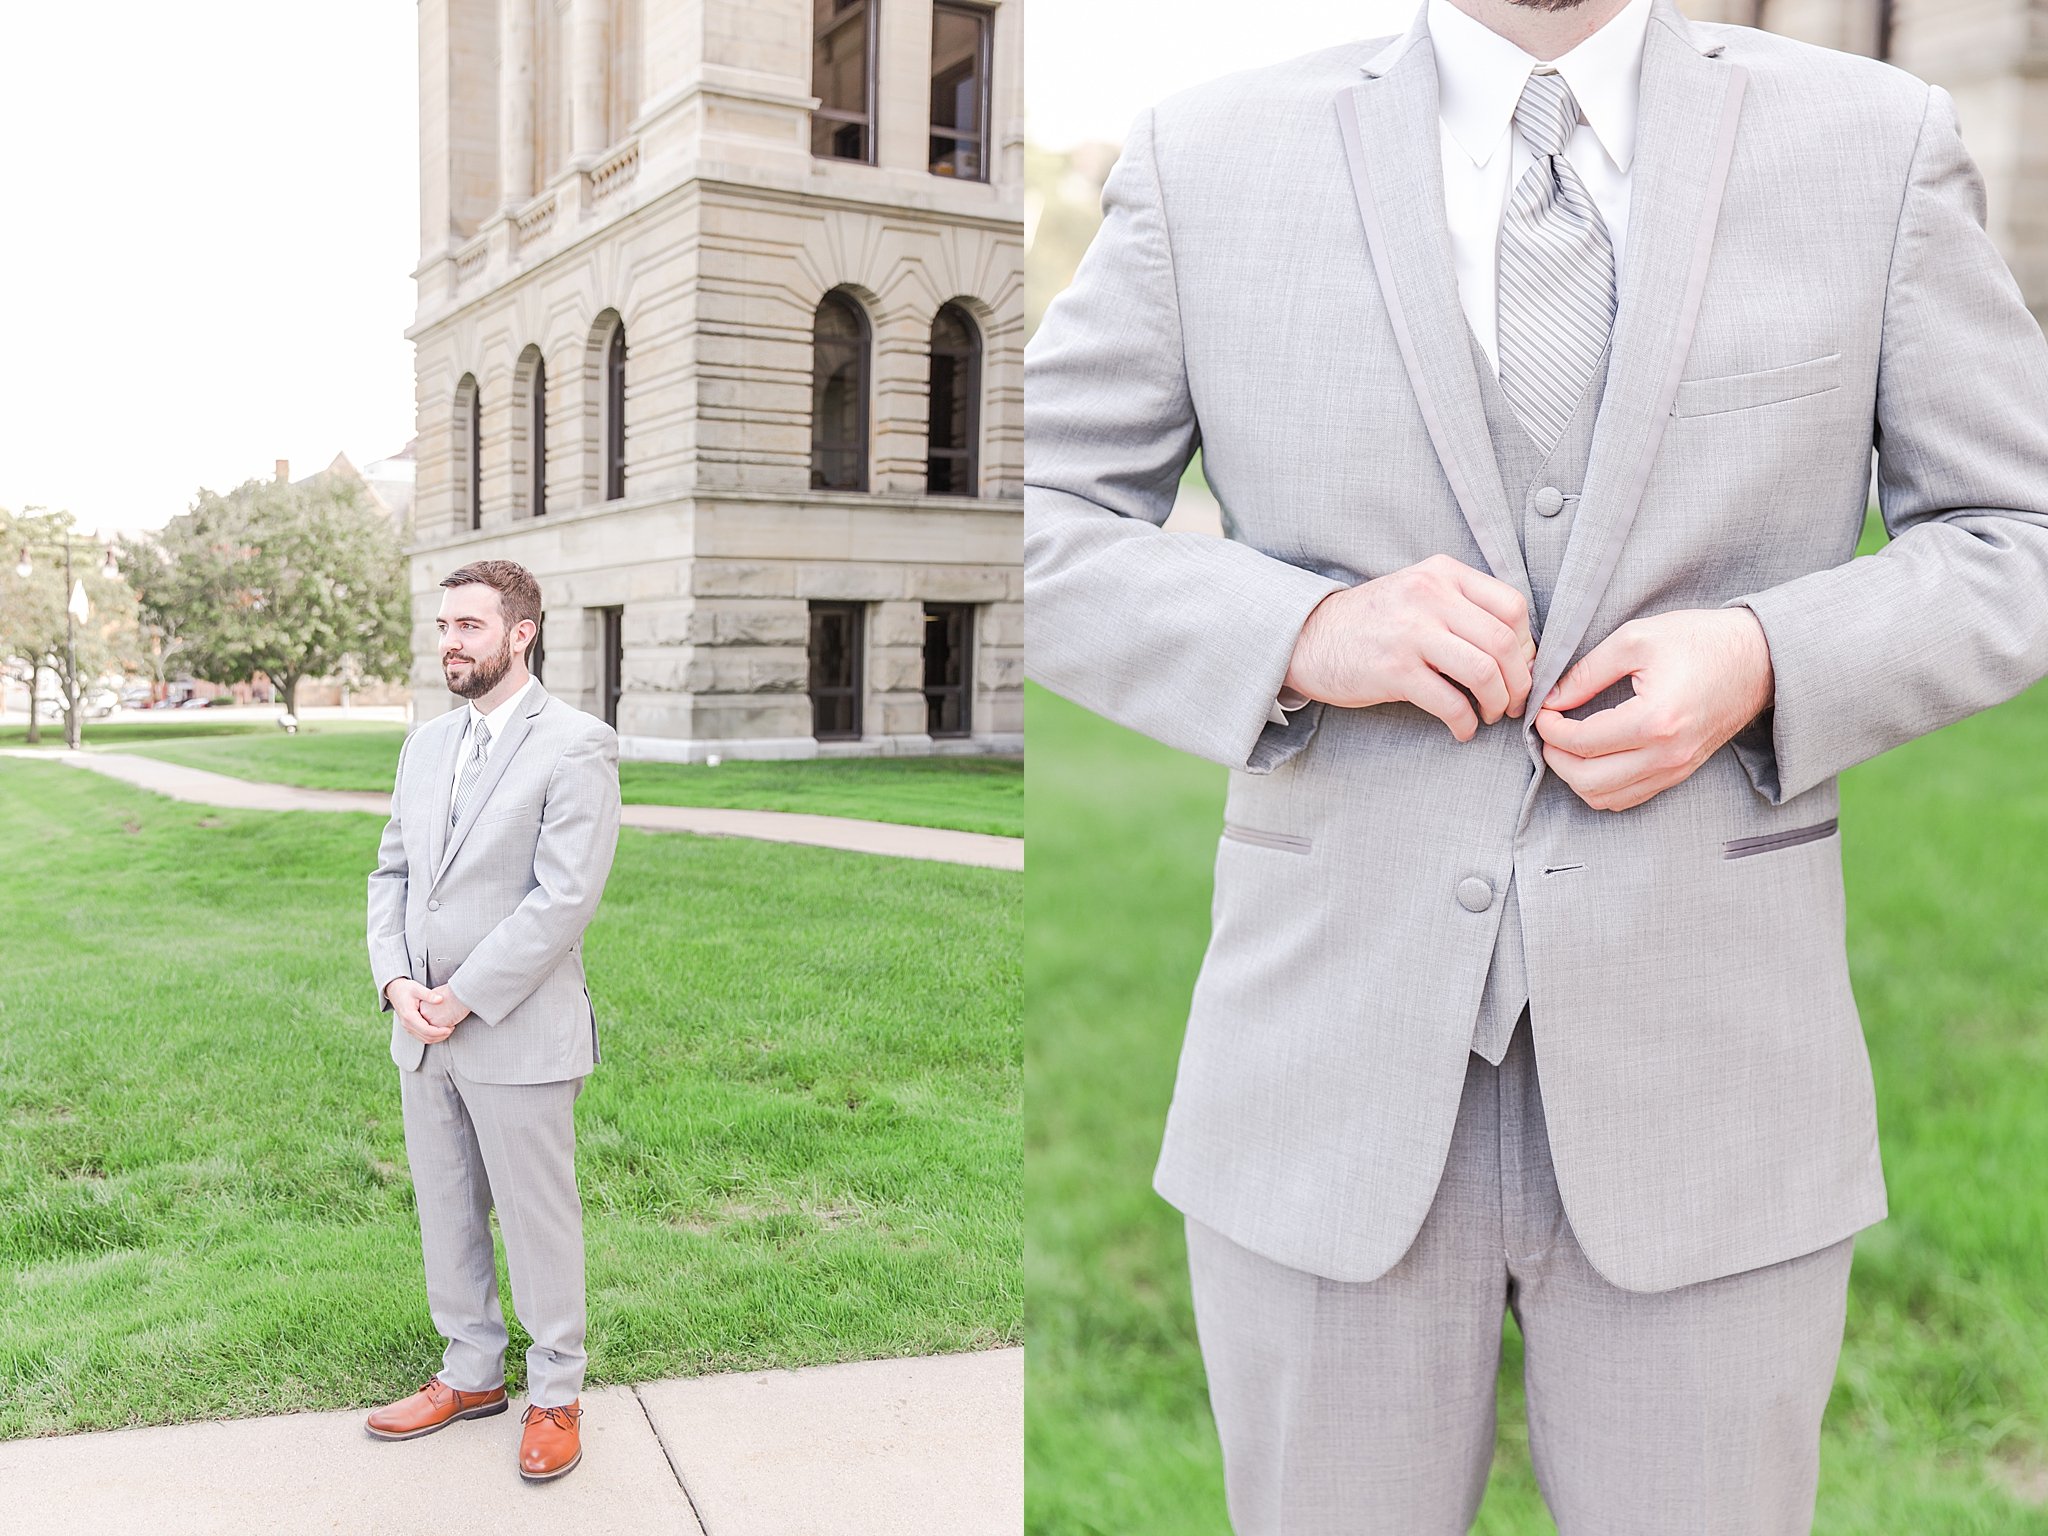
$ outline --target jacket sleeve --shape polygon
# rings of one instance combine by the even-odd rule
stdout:
[[[2012,696],[2048,672],[2048,343],[1986,231],[1984,183],[1962,142],[1952,98],[1930,86],[1897,223],[1882,325],[1876,405],[1879,504],[1891,540],[1880,552],[1731,600],[1754,611],[1767,636],[1776,680],[1773,705],[1732,744],[1757,790],[1775,805],[1805,792],[1847,767]]]
[[[367,936],[369,959],[381,1011],[393,1011],[384,993],[391,980],[412,975],[405,933],[408,869],[401,819],[401,794],[405,773],[405,757],[418,732],[409,733],[402,745],[392,791],[390,815],[380,839],[377,864],[368,877],[368,907]]]
[[[1185,369],[1173,254],[1154,156],[1154,113],[1138,118],[1103,191],[1104,221],[1069,287],[1051,303],[1026,354],[1025,580],[1027,673],[1086,708],[1194,755],[1253,773],[1267,772],[1307,744],[1323,707],[1320,703],[1271,719],[1298,632],[1317,602],[1347,585],[1226,538],[1161,529],[1200,436]]]
[[[526,999],[568,954],[597,909],[615,854],[621,816],[617,734],[604,725],[599,732],[571,745],[557,762],[547,786],[533,862],[535,887],[475,946],[445,985],[481,1022],[494,1026]]]

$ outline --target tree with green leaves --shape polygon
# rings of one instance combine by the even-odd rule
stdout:
[[[287,710],[293,710],[299,679],[334,674],[349,657],[364,676],[400,680],[410,670],[410,602],[399,532],[364,500],[356,484],[325,476],[303,484],[251,480],[224,496],[203,490],[190,510],[170,520],[134,571],[145,624],[177,639],[180,662],[196,677],[228,686],[260,670],[276,685]]]
[[[103,573],[105,545],[77,530],[70,514],[30,508],[17,515],[0,509],[0,650],[14,676],[27,678],[31,689],[29,742],[41,739],[36,714],[37,678],[44,668],[56,674],[69,715],[81,690],[111,673],[131,674],[142,667],[136,596],[124,569],[111,577]],[[65,614],[71,593],[65,582],[63,548],[67,536],[72,540],[72,577],[85,587],[89,615],[71,627],[78,674],[71,673]],[[17,565],[25,553],[31,565],[28,577],[20,576]]]

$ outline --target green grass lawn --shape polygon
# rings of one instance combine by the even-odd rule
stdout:
[[[1023,767],[1017,757],[912,757],[908,758],[833,758],[776,762],[730,761],[715,767],[647,762],[621,763],[621,794],[626,803],[790,811],[930,826],[1016,837],[1023,835]],[[269,721],[205,719],[206,711],[192,711],[196,719],[87,723],[81,736],[85,747],[131,752],[245,779],[327,789],[390,791],[404,728],[391,723],[328,721],[303,723],[297,735],[286,735]],[[0,745],[22,745],[23,727],[0,730]],[[62,747],[63,729],[44,727],[45,746]]]
[[[1841,783],[1851,965],[1877,1079],[1892,1216],[1858,1237],[1845,1348],[1826,1423],[1816,1533],[1827,1536],[2017,1536],[2048,1532],[2048,959],[2042,924],[2048,912],[2048,684],[2014,701],[1851,770]],[[1148,1190],[1190,992],[1208,933],[1211,870],[1225,784],[1223,770],[1158,746],[1032,687],[1027,696],[1032,814],[1026,922],[1028,1013],[1026,1163],[1029,1424],[1027,1486],[1032,1536],[1227,1536],[1220,1467],[1188,1302],[1181,1218]],[[1529,1469],[1517,1338],[1506,1325],[1497,1464],[1477,1530],[1495,1536],[1551,1532]]]
[[[382,819],[345,813],[258,814],[184,805],[56,765],[0,759],[0,824],[9,834],[0,929],[0,1436],[374,1403],[413,1390],[436,1366],[392,1066],[363,951],[365,885]],[[587,1241],[591,1383],[993,1346],[1021,1337],[1019,875],[979,868],[627,830],[586,949],[604,1056],[576,1110]],[[516,1330],[508,1368],[519,1385],[525,1339]]]

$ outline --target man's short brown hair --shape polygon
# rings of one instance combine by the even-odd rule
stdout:
[[[534,621],[537,639],[542,613],[542,594],[537,580],[527,568],[511,560],[487,559],[468,563],[441,580],[439,586],[449,588],[470,584],[483,584],[497,590],[508,633],[523,619]],[[530,664],[530,645],[523,654]]]

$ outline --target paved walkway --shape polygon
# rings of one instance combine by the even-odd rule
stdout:
[[[1024,867],[1024,840],[961,831],[801,813],[650,805],[625,805],[623,824],[650,830],[748,838],[835,848],[849,851],[1020,870]],[[389,816],[389,796],[383,793],[311,789],[245,780],[134,754],[101,751],[75,752],[64,749],[6,748],[0,756],[64,761],[176,799],[226,808],[265,810],[359,811]]]
[[[0,1442],[5,1529],[27,1532],[82,1530],[109,1536],[245,1536],[313,1532],[390,1536],[436,1530],[559,1531],[588,1536],[1017,1536],[1022,1531],[1022,1350],[1008,1350],[686,1379],[585,1392],[582,1464],[557,1482],[529,1486],[516,1473],[521,1400],[503,1415],[459,1423],[414,1442],[380,1442],[363,1433],[361,1412],[303,1414]]]

